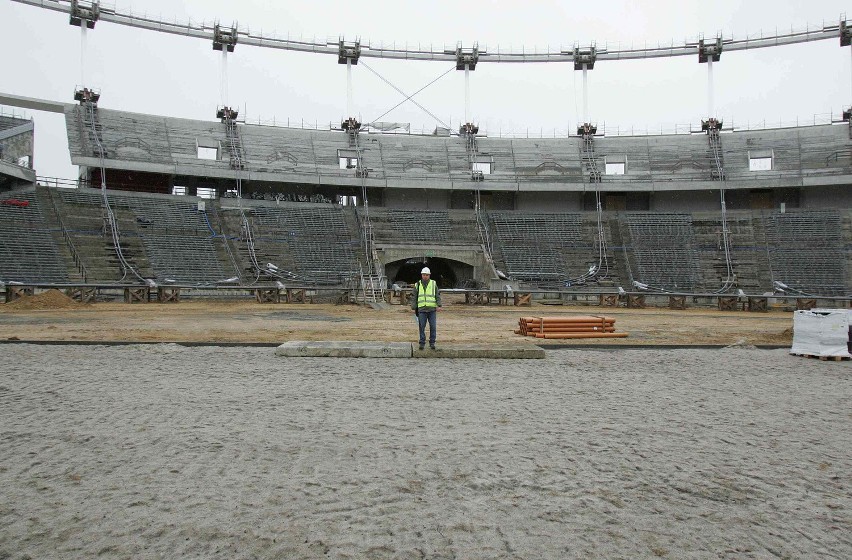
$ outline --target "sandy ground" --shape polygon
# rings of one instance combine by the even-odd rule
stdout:
[[[271,348],[148,346],[50,346],[0,344],[0,558],[310,558],[351,559],[782,558],[852,559],[852,363],[795,358],[783,350],[551,350],[543,361],[277,359]]]
[[[101,303],[88,305],[72,304],[61,308],[33,309],[11,305],[0,305],[0,338],[38,341],[59,340],[94,341],[234,342],[257,342],[276,343],[291,340],[336,340],[417,341],[416,321],[410,311],[399,306],[378,310],[353,305],[269,304],[265,305],[244,301],[194,301],[175,304],[141,304]],[[448,297],[447,304],[439,315],[439,342],[489,343],[531,341],[514,334],[521,316],[539,316],[604,314],[616,317],[616,330],[630,333],[626,339],[582,340],[574,344],[731,344],[735,343],[789,345],[792,341],[792,313],[777,311],[766,313],[730,312],[702,309],[675,311],[664,308],[639,309],[537,305],[532,307],[495,306],[466,306]]]

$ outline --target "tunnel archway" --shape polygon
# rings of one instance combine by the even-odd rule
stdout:
[[[451,259],[439,257],[417,257],[389,263],[385,265],[387,276],[395,283],[403,282],[413,284],[421,279],[420,272],[423,267],[429,267],[431,271],[431,278],[437,282],[440,289],[453,288],[473,276],[473,267],[465,263]]]

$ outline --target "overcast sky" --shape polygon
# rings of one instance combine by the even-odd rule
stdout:
[[[435,50],[478,42],[481,48],[524,50],[608,44],[634,45],[693,41],[701,34],[739,38],[756,33],[837,23],[847,7],[843,1],[756,0],[697,0],[569,2],[565,1],[454,1],[272,2],[268,0],[117,0],[114,7],[171,20],[232,24],[280,36],[336,40],[339,36],[364,42],[431,45]],[[84,73],[81,69],[81,32],[61,13],[0,0],[0,18],[6,38],[0,92],[69,102],[84,74],[87,85],[102,90],[100,107],[212,121],[221,100],[221,56],[209,42],[100,22],[87,35]],[[849,106],[852,101],[852,53],[835,39],[806,44],[727,53],[714,66],[716,116],[736,125],[813,119]],[[238,45],[228,59],[229,104],[241,107],[241,115],[256,121],[337,123],[346,114],[346,72],[335,57]],[[707,67],[694,56],[634,61],[601,61],[589,75],[589,118],[600,126],[656,130],[700,121],[707,111]],[[567,134],[582,118],[582,77],[570,63],[526,64],[480,64],[471,76],[472,120],[489,133]],[[42,176],[75,177],[77,171],[70,164],[62,116],[28,111],[36,126],[35,170]],[[429,111],[456,129],[464,116],[464,73],[454,70],[414,98]],[[355,111],[364,123],[375,119],[403,99],[399,94],[361,65],[353,69]],[[396,61],[367,58],[361,60],[405,92],[412,93],[453,66],[448,62]],[[432,130],[439,122],[409,102],[380,120],[411,123],[412,130]]]

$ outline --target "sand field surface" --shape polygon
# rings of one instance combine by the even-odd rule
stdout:
[[[544,360],[432,360],[276,358],[272,348],[185,347],[173,344],[116,346],[0,344],[0,558],[165,558],[410,559],[723,558],[852,559],[852,367],[849,361],[827,362],[791,356],[783,349],[551,349]]]
[[[0,306],[0,339],[35,341],[235,342],[276,343],[293,340],[417,341],[417,326],[411,310],[396,305],[383,310],[351,305],[311,304],[258,304],[252,301],[226,301],[194,300],[173,304],[75,303],[59,293],[46,293]],[[625,339],[581,340],[576,344],[701,344],[724,345],[739,343],[759,345],[790,345],[792,340],[792,313],[776,311],[767,313],[731,312],[694,308],[678,311],[661,308],[640,309],[536,305],[532,307],[463,305],[457,296],[449,296],[438,318],[439,341],[467,343],[535,342],[513,333],[521,316],[604,315],[616,317],[616,331],[630,333]]]

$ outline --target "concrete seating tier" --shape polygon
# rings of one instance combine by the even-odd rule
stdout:
[[[841,215],[835,211],[797,211],[782,213],[776,212],[765,216],[766,235],[773,280],[781,282],[796,291],[824,295],[848,295],[846,264],[846,251],[843,239],[843,225]]]
[[[555,214],[537,213],[491,212],[489,216],[496,246],[501,255],[509,276],[516,279],[532,281],[543,280],[554,280],[571,276],[567,268],[564,256],[567,250],[580,246],[588,250],[591,257],[592,238],[586,239],[581,238],[582,215],[578,213]]]
[[[224,279],[228,276],[223,270],[211,238],[204,238],[184,236],[168,235],[144,234],[143,238],[144,246],[158,283],[171,280],[179,284],[211,284]]]
[[[632,258],[633,279],[651,287],[671,291],[694,291],[702,288],[698,253],[696,249],[695,236],[691,214],[659,213],[626,213],[621,215],[626,234],[624,241],[626,250]]]
[[[197,210],[197,202],[179,199],[171,196],[139,194],[127,194],[108,190],[107,197],[112,208],[123,208],[132,213],[141,228],[173,231],[187,231],[201,234],[210,231],[203,214]],[[63,203],[103,208],[103,196],[100,189],[60,189],[60,198]]]
[[[251,207],[252,219],[257,223],[255,244],[268,246],[273,243],[284,241],[294,266],[292,272],[297,275],[296,281],[328,285],[339,284],[357,275],[359,269],[356,252],[361,240],[352,236],[341,207],[333,205],[299,206],[274,206],[259,205]]]
[[[438,242],[443,243],[451,242],[451,225],[448,211],[381,209],[373,208],[370,213],[370,217],[374,236],[377,241],[417,243],[426,244]]]
[[[0,203],[0,280],[5,281],[55,283],[63,283],[68,281],[67,269],[58,252],[55,242],[50,233],[37,198],[33,191],[17,192],[13,191],[0,194],[0,201],[22,201],[27,206],[4,203]]]
[[[727,216],[727,225],[731,264],[729,272],[724,249],[721,214],[712,212],[692,214],[696,245],[699,256],[704,289],[710,293],[724,286],[726,282],[732,281],[731,290],[737,288],[749,293],[763,293],[773,288],[769,275],[768,256],[762,226],[755,228],[753,212],[749,211],[728,211]]]
[[[848,154],[849,129],[844,126],[820,125],[781,129],[726,132],[721,135],[722,157],[728,180],[752,182],[756,188],[776,187],[779,179],[849,175],[852,170],[852,159]],[[108,160],[142,163],[203,169],[216,175],[230,171],[225,126],[220,122],[183,119],[99,109],[98,120]],[[390,187],[469,187],[470,161],[464,138],[410,134],[382,134],[370,132],[360,134],[358,143],[369,178]],[[604,175],[603,182],[637,186],[637,190],[650,190],[655,183],[710,182],[714,163],[706,134],[683,134],[651,135],[595,137],[595,158],[599,165],[611,162],[626,163],[624,175]],[[348,135],[338,130],[313,130],[246,124],[239,124],[247,168],[253,172],[275,174],[285,172],[303,182],[327,182],[350,186],[361,183],[352,169],[339,169],[339,150],[352,151]],[[493,164],[484,182],[502,185],[588,183],[588,175],[581,157],[581,139],[575,136],[560,138],[504,138],[483,135],[476,139],[478,161]],[[66,121],[71,159],[95,156],[89,131],[84,129],[80,107],[68,107]],[[750,171],[749,157],[772,155],[772,170]],[[198,159],[197,146],[218,146],[218,160]],[[533,136],[546,135],[548,131],[533,131]]]

